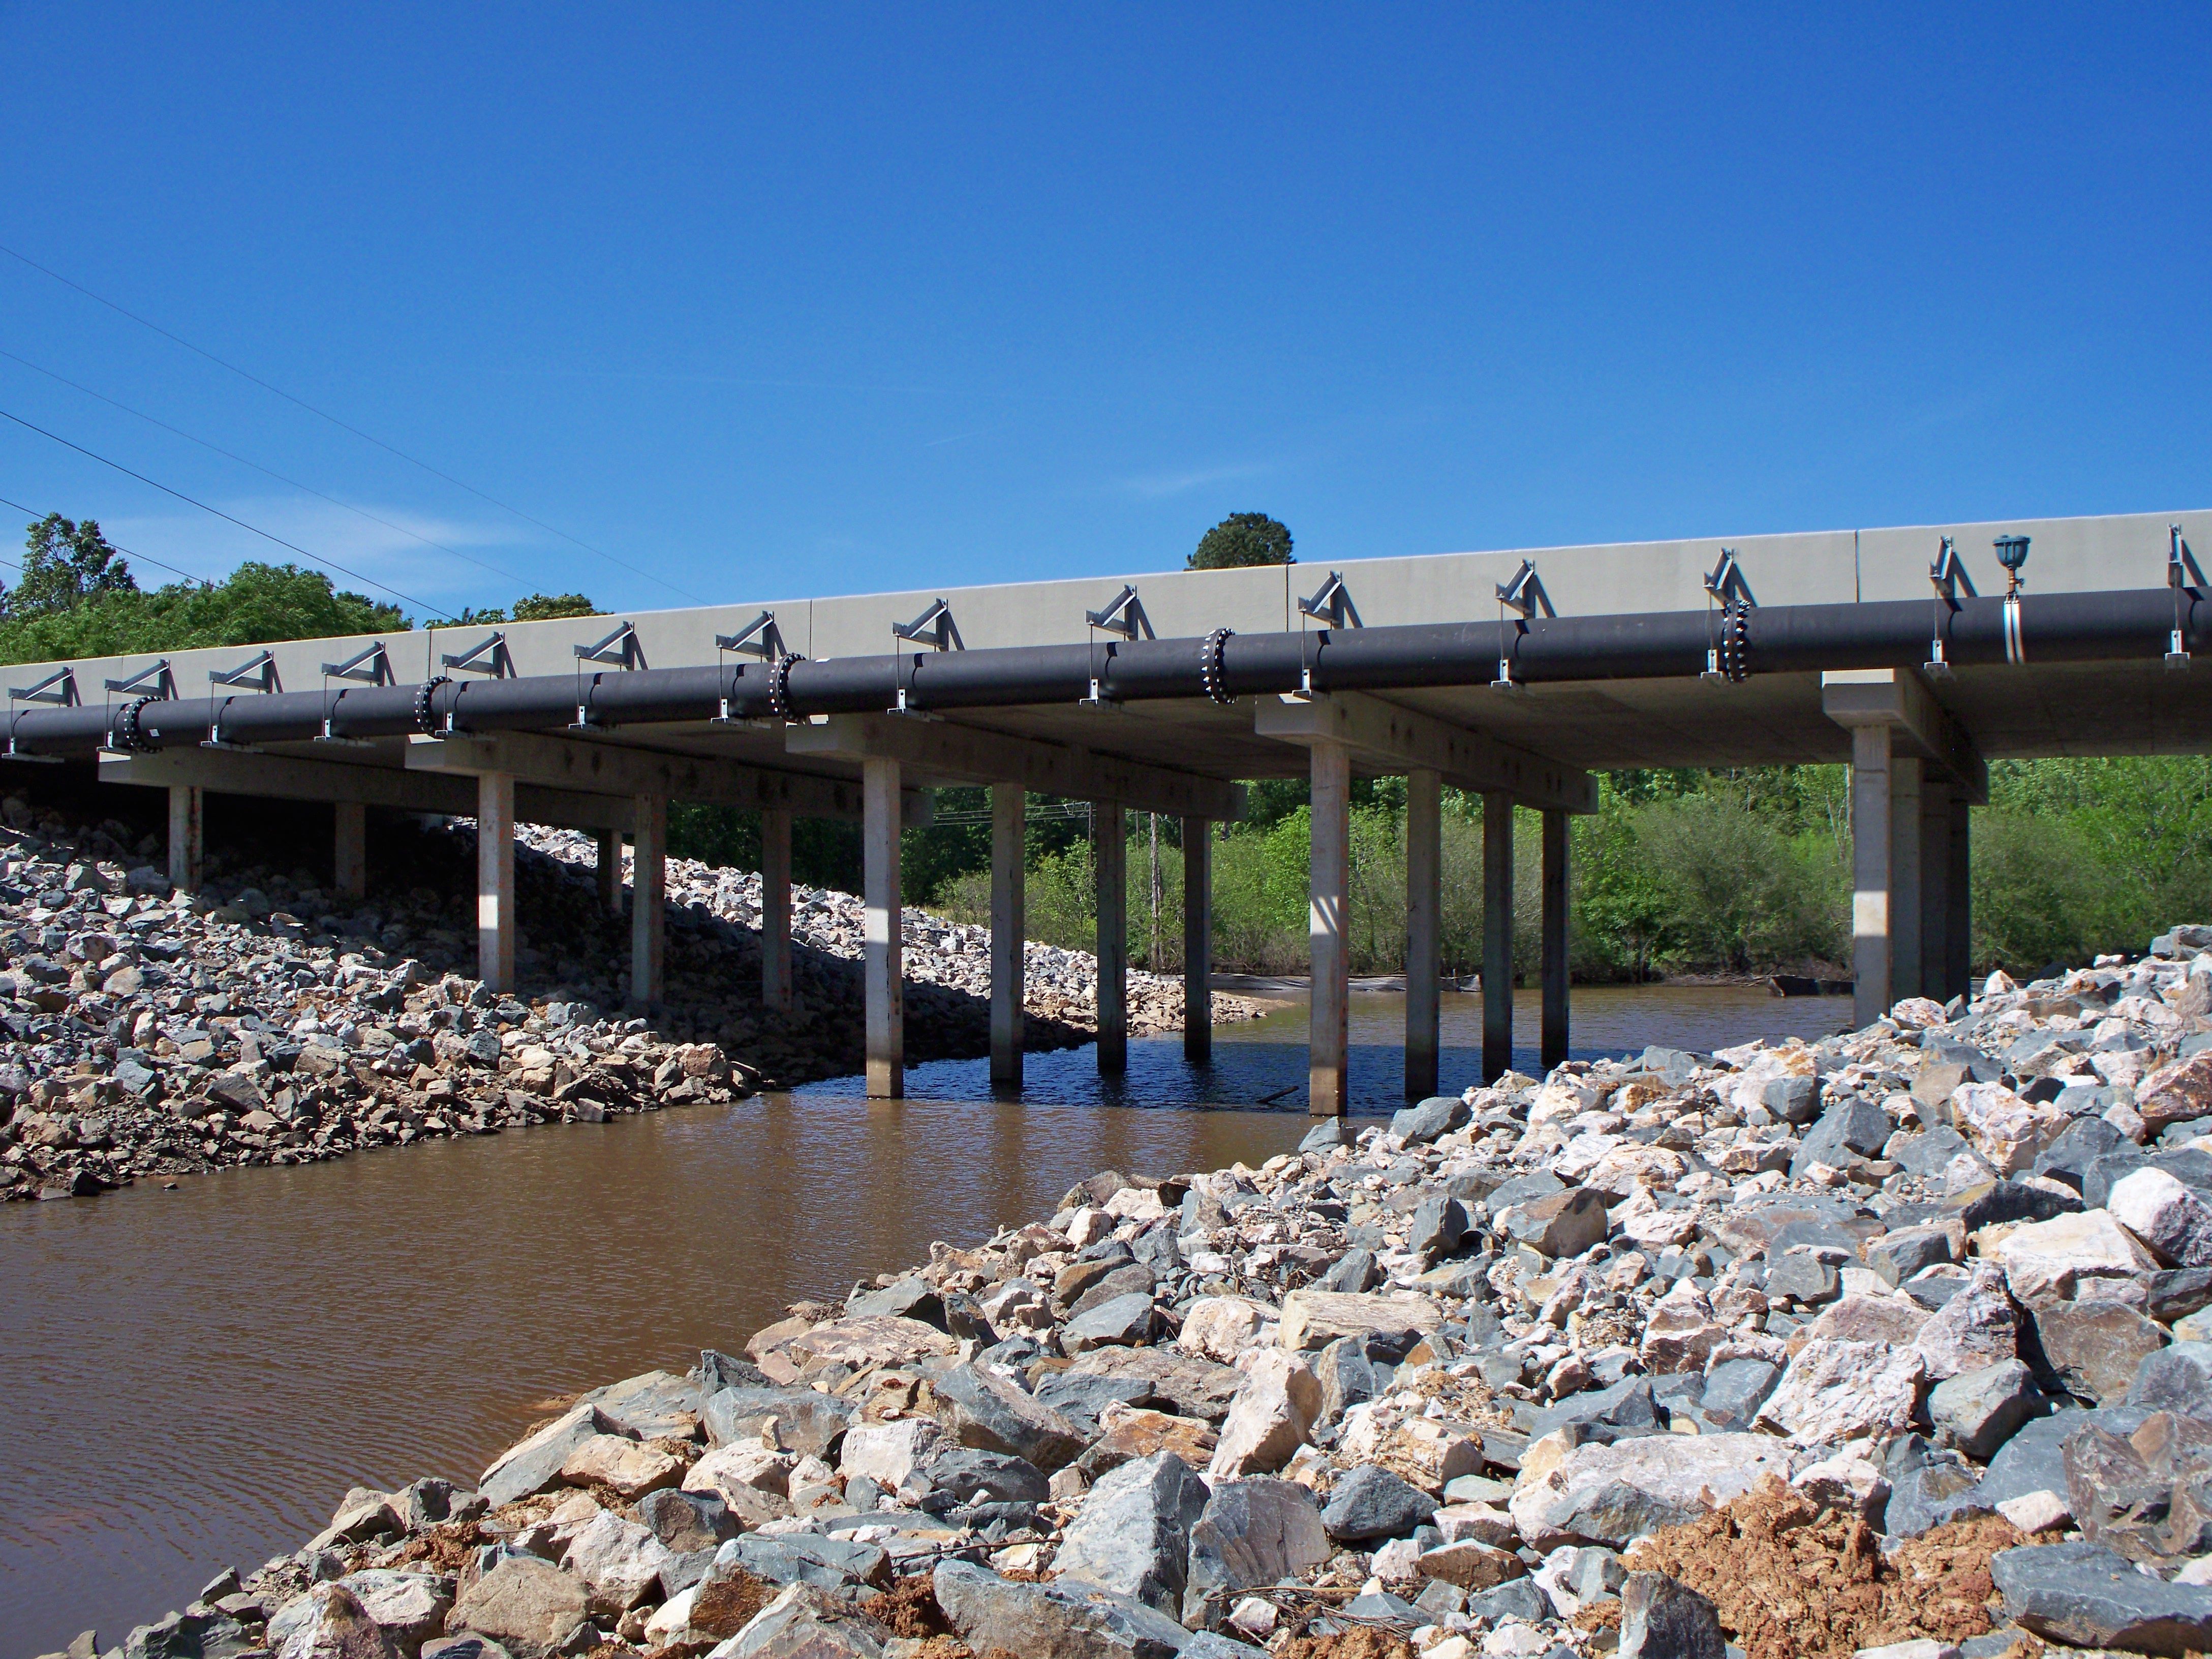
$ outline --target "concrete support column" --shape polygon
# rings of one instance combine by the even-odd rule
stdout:
[[[333,889],[343,896],[356,900],[365,897],[367,883],[366,805],[359,802],[340,801],[334,803]]]
[[[1948,917],[1946,939],[1945,978],[1948,995],[1970,994],[1972,974],[1971,876],[1970,803],[1963,791],[1954,793],[1950,805],[1951,830],[1946,850],[1948,866],[1947,884]]]
[[[1890,1004],[1921,993],[1921,807],[1923,763],[1919,758],[1899,753],[1893,735],[1890,768],[1891,859],[1889,896],[1891,943]]]
[[[994,1088],[1018,1091],[1023,1084],[1025,1031],[1025,791],[1019,782],[996,782],[992,785],[990,1079]]]
[[[601,830],[595,832],[597,852],[597,883],[599,899],[608,914],[620,915],[623,906],[622,836],[617,830]]]
[[[1348,1010],[1349,749],[1340,743],[1315,742],[1310,746],[1310,1112],[1316,1115],[1344,1115],[1348,1109]]]
[[[1411,1101],[1436,1094],[1439,1081],[1439,986],[1441,973],[1441,777],[1436,770],[1418,769],[1408,773],[1406,832],[1407,902],[1405,1095]]]
[[[1126,1072],[1127,1030],[1126,992],[1127,951],[1127,854],[1125,810],[1119,802],[1100,802],[1093,805],[1093,836],[1096,866],[1097,911],[1097,1051],[1100,1074],[1117,1077]]]
[[[631,1001],[641,1007],[659,1004],[665,999],[665,860],[667,845],[668,800],[665,795],[646,794],[634,797],[632,900]]]
[[[1892,967],[1890,900],[1893,842],[1891,790],[1892,733],[1887,724],[1854,726],[1850,807],[1854,857],[1853,933],[1854,1024],[1863,1027],[1887,1013]]]
[[[202,885],[204,855],[204,790],[198,786],[173,784],[167,787],[168,814],[167,851],[169,879],[173,888],[196,894]]]
[[[478,969],[480,980],[493,992],[510,994],[514,991],[516,936],[514,906],[514,812],[515,781],[513,774],[488,772],[477,775],[477,892]]]
[[[1185,817],[1182,821],[1184,873],[1183,974],[1185,1011],[1184,1041],[1186,1060],[1194,1064],[1209,1064],[1212,1052],[1212,1001],[1211,998],[1212,825],[1208,819]]]
[[[787,1012],[793,1006],[791,913],[792,813],[787,810],[770,808],[762,811],[761,921],[762,994],[763,1007],[774,1012]]]
[[[1546,1074],[1567,1059],[1569,1049],[1569,970],[1570,821],[1566,812],[1548,808],[1542,812],[1540,1065]]]
[[[1951,805],[1954,785],[1937,768],[1931,766],[1923,769],[1920,796],[1918,825],[1919,970],[1914,993],[1942,1002],[1954,994],[1948,988]]]
[[[1481,979],[1483,997],[1483,1079],[1487,1084],[1510,1069],[1512,1051],[1513,927],[1514,882],[1512,801],[1505,793],[1484,793],[1484,947]]]
[[[866,1094],[872,1098],[898,1098],[903,1096],[902,908],[901,884],[900,762],[872,756],[863,760],[864,989]]]

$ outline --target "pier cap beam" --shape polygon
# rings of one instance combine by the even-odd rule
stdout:
[[[194,748],[143,754],[101,753],[97,768],[100,782],[158,787],[189,787],[251,798],[328,801],[460,817],[473,817],[479,803],[471,775],[399,770],[378,765],[326,762],[284,755],[208,750]],[[517,819],[562,828],[623,833],[633,828],[627,799],[525,784],[514,792]]]
[[[813,775],[750,767],[716,759],[519,732],[410,738],[404,761],[408,770],[464,774],[503,771],[526,783],[631,799],[646,795],[761,810],[781,810],[808,817],[860,818],[863,790],[854,782]],[[927,799],[917,793],[902,800],[902,823],[913,827],[928,822]]]
[[[1821,678],[1822,708],[1828,719],[1847,728],[1883,725],[1893,731],[1893,752],[1931,762],[1942,768],[1972,805],[1986,805],[1988,797],[1987,768],[1967,731],[1938,702],[1916,671],[1894,668],[1823,672]]]
[[[895,759],[918,775],[963,781],[1019,783],[1029,792],[1066,799],[1116,802],[1128,809],[1217,820],[1234,820],[1243,813],[1243,789],[1237,784],[1077,748],[1038,741],[940,720],[895,715],[841,714],[818,723],[794,724],[785,728],[786,752],[798,757]]]
[[[1395,774],[1431,769],[1455,787],[1476,793],[1502,793],[1521,805],[1587,815],[1597,811],[1597,784],[1591,774],[1364,693],[1344,692],[1298,698],[1289,696],[1255,699],[1255,729],[1258,735],[1309,744],[1324,741],[1341,744],[1365,762]]]

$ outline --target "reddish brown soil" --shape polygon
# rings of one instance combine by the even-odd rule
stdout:
[[[1848,1659],[1856,1650],[1927,1637],[1954,1644],[1993,1628],[1988,1605],[1995,1593],[1988,1566],[1991,1554],[2026,1541],[2009,1523],[1992,1516],[1941,1526],[1885,1559],[1875,1533],[1855,1515],[1820,1510],[1770,1474],[1753,1492],[1697,1522],[1664,1529],[1631,1547],[1631,1569],[1661,1571],[1714,1600],[1722,1625],[1753,1659]]]
[[[689,1618],[692,1628],[720,1638],[733,1636],[777,1594],[777,1587],[740,1570],[705,1587],[695,1600]]]
[[[1416,1659],[1415,1650],[1406,1638],[1367,1626],[1331,1635],[1295,1637],[1276,1652],[1276,1659]]]

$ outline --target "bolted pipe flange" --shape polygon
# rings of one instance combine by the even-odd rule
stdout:
[[[787,653],[776,658],[770,665],[769,674],[769,708],[771,717],[789,720],[791,714],[788,695],[788,679],[793,665],[806,659],[800,653]]]
[[[141,714],[146,706],[159,699],[151,696],[143,696],[125,704],[115,721],[111,734],[112,745],[118,751],[137,753],[151,752],[151,748],[140,726]]]
[[[1748,637],[1751,607],[1748,602],[1740,598],[1729,605],[1724,613],[1722,629],[1721,661],[1723,672],[1729,682],[1741,684],[1748,678]]]
[[[415,693],[412,714],[415,729],[424,736],[437,736],[433,703],[438,687],[451,683],[450,676],[439,676],[422,684]]]
[[[1233,636],[1233,629],[1224,627],[1217,629],[1206,635],[1201,644],[1200,675],[1202,686],[1210,700],[1220,706],[1230,706],[1234,700],[1225,689],[1224,647],[1227,639]]]

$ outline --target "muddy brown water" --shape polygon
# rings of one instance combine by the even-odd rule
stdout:
[[[1132,1042],[1128,1078],[1103,1086],[1089,1048],[1030,1057],[1024,1102],[990,1101],[981,1061],[915,1067],[904,1103],[868,1103],[840,1083],[736,1104],[416,1146],[301,1168],[238,1170],[69,1203],[18,1204],[0,1211],[0,1654],[35,1656],[94,1626],[104,1645],[188,1599],[226,1564],[248,1570],[317,1531],[350,1485],[389,1488],[429,1473],[470,1481],[548,1399],[659,1365],[684,1370],[703,1346],[733,1349],[799,1297],[842,1294],[855,1279],[925,1261],[933,1239],[971,1244],[1000,1226],[1047,1216],[1072,1182],[1103,1167],[1163,1174],[1263,1161],[1303,1135],[1304,1009],[1290,1006],[1261,1022],[1217,1030],[1215,1065],[1195,1073],[1182,1062],[1180,1037]],[[1762,1034],[1833,1032],[1848,1020],[1848,1004],[1727,988],[1577,990],[1575,1053],[1617,1054],[1653,1042],[1705,1049]],[[1354,996],[1352,1084],[1359,1112],[1395,1109],[1402,998]],[[1444,998],[1445,1080],[1476,1076],[1479,999]],[[1516,1033],[1534,1038],[1533,1001],[1517,1010]]]

